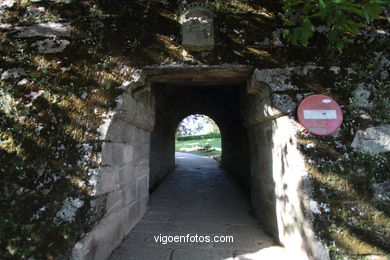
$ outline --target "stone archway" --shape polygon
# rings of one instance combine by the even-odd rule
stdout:
[[[306,171],[303,158],[298,150],[295,137],[298,127],[288,115],[291,110],[288,101],[265,84],[253,68],[245,66],[163,66],[161,67],[145,67],[118,100],[118,109],[105,130],[101,168],[98,178],[97,196],[104,206],[106,213],[98,225],[82,240],[78,243],[73,251],[74,258],[93,259],[105,259],[120,243],[125,235],[134,227],[146,210],[150,189],[159,183],[174,167],[174,132],[177,125],[184,116],[195,113],[206,114],[212,117],[220,127],[222,134],[222,145],[224,150],[222,164],[244,188],[250,190],[251,204],[256,216],[269,234],[279,241],[299,259],[326,259],[322,245],[316,241],[310,227],[310,219],[304,215],[305,207],[308,203],[304,188],[304,178]]]

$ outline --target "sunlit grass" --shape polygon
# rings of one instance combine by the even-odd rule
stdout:
[[[211,138],[209,139],[192,140],[180,141],[176,141],[176,145],[175,148],[176,152],[184,152],[196,154],[201,155],[220,155],[222,150],[221,149],[221,139],[219,138]],[[203,148],[208,145],[212,146],[211,147],[208,151],[200,150]]]

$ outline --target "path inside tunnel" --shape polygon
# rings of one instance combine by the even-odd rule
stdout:
[[[110,259],[143,259],[176,260],[183,259],[187,260],[196,259],[255,259],[277,257],[274,259],[284,259],[286,256],[283,248],[276,246],[272,239],[263,232],[259,223],[250,212],[250,204],[244,193],[235,182],[235,181],[226,175],[215,160],[206,157],[185,153],[176,153],[176,168],[151,195],[148,209],[145,215],[125,239],[121,245],[113,252]],[[217,239],[221,240],[233,238],[233,242],[206,242],[208,235],[210,240]],[[176,235],[181,242],[167,242],[167,240],[173,240]],[[205,242],[199,242],[203,238]],[[160,242],[155,241],[160,238]]]

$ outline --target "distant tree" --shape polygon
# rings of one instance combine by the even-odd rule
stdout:
[[[203,117],[203,115],[195,114],[196,115],[191,115],[184,118],[180,123],[176,131],[176,135],[179,136],[186,136],[193,135],[197,132],[201,131],[203,129],[203,125],[198,123],[199,119]]]
[[[176,132],[176,136],[187,136],[194,135],[198,134],[204,130],[209,128],[212,129],[208,132],[219,132],[219,129],[215,122],[209,117],[205,115],[197,114],[192,115],[188,116],[181,121],[178,127]]]
[[[324,31],[328,39],[329,48],[335,48],[341,53],[347,42],[351,42],[351,38],[365,28],[376,19],[378,19],[382,11],[386,14],[386,8],[390,8],[390,0],[283,0],[283,7],[286,19],[284,24],[291,28],[284,30],[284,34],[291,43],[306,46],[313,35],[313,24],[326,26]]]
[[[210,133],[219,133],[220,131],[219,127],[218,126],[215,122],[215,121],[210,118],[211,117],[206,117],[207,123],[208,124],[209,124],[211,129]]]

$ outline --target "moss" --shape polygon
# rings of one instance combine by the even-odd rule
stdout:
[[[116,1],[104,4],[100,1],[83,0],[64,5],[43,1],[29,5],[44,6],[46,11],[38,16],[25,16],[27,4],[18,4],[4,13],[0,22],[23,26],[38,22],[63,20],[71,22],[73,27],[71,43],[62,54],[40,54],[30,45],[39,38],[17,39],[8,31],[0,32],[0,60],[3,69],[22,67],[26,69],[28,84],[18,85],[19,79],[0,80],[0,158],[2,163],[0,167],[2,195],[0,201],[0,259],[25,259],[33,256],[39,259],[51,259],[67,256],[74,243],[98,221],[105,211],[90,206],[96,202],[88,182],[88,171],[98,168],[99,154],[101,147],[96,131],[107,113],[116,103],[114,99],[124,91],[119,87],[124,80],[129,80],[129,74],[121,71],[120,64],[129,66],[130,70],[147,65],[162,64],[244,64],[267,68],[301,65],[314,62],[330,65],[350,66],[359,72],[357,81],[365,78],[381,64],[366,58],[372,56],[374,51],[388,51],[388,40],[376,41],[368,45],[353,42],[344,56],[329,57],[323,37],[317,35],[313,40],[311,47],[290,46],[282,38],[283,46],[265,46],[254,44],[272,38],[275,30],[283,28],[283,21],[276,15],[281,9],[279,1],[213,1],[216,11],[215,21],[216,45],[215,51],[206,55],[192,52],[193,60],[187,60],[180,45],[180,25],[177,20],[179,5],[177,1],[171,1],[165,6],[158,0]],[[311,167],[311,175],[318,200],[329,204],[333,211],[317,216],[317,232],[327,240],[329,245],[337,244],[331,254],[380,254],[389,252],[389,211],[385,204],[371,202],[372,190],[365,184],[387,179],[388,167],[381,168],[375,162],[379,159],[354,153],[347,148],[335,147],[335,141],[349,145],[357,129],[366,127],[369,123],[360,119],[348,102],[357,82],[346,75],[331,76],[318,73],[306,79],[295,78],[293,83],[301,88],[299,92],[331,93],[346,108],[345,121],[339,138],[301,137],[302,152],[317,165]],[[67,197],[75,197],[84,201],[84,206],[78,210],[74,223],[56,221],[56,213],[61,209],[62,203]],[[368,111],[374,120],[388,120],[387,105],[388,83],[375,86],[379,93],[375,98],[375,111]],[[40,90],[45,92],[32,102],[29,94]],[[361,167],[367,174],[361,178],[354,173]],[[305,144],[315,142],[315,149],[306,149]],[[83,150],[83,144],[90,147],[88,151]],[[346,152],[351,159],[343,157]],[[334,82],[344,83],[337,86]]]

